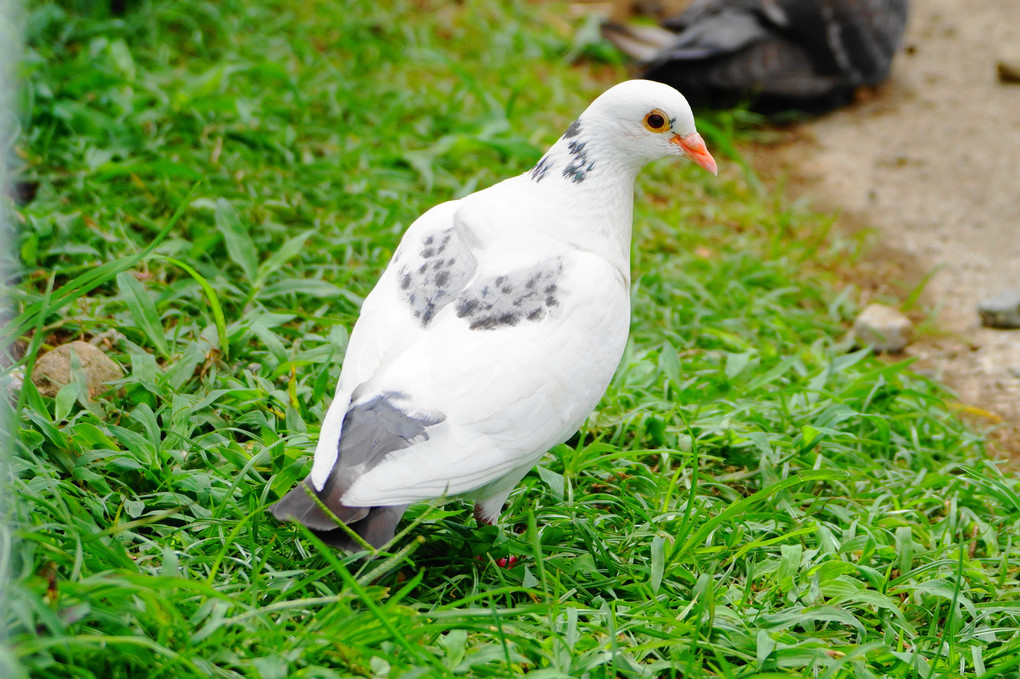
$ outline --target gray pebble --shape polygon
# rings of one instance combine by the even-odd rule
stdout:
[[[855,321],[853,329],[854,337],[859,345],[872,347],[877,352],[899,353],[905,349],[911,338],[913,329],[912,323],[907,317],[897,310],[881,304],[872,304],[865,308]]]
[[[999,293],[978,303],[978,311],[983,326],[995,328],[1020,328],[1020,289],[1011,289]]]

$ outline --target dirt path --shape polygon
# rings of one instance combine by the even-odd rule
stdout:
[[[971,4],[952,0],[918,0],[914,1],[903,52],[898,55],[889,84],[869,100],[796,128],[794,142],[761,153],[764,168],[777,168],[789,177],[794,191],[810,197],[818,207],[843,212],[846,222],[875,228],[879,242],[864,264],[865,274],[906,276],[906,286],[917,284],[925,274],[933,274],[922,299],[935,312],[931,327],[907,351],[921,358],[918,369],[927,370],[950,385],[981,427],[998,426],[991,440],[998,451],[1020,456],[1020,330],[1005,331],[980,328],[976,302],[1004,289],[1020,287],[1020,85],[1004,85],[996,79],[996,57],[1006,51],[1020,52],[1020,2],[1016,0],[983,0]]]

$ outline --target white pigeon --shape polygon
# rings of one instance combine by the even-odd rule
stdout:
[[[475,501],[475,518],[482,523],[495,523],[510,492],[549,448],[568,439],[597,405],[609,384],[626,346],[630,316],[630,256],[634,181],[639,170],[653,159],[683,155],[714,174],[717,170],[684,97],[669,85],[634,79],[614,86],[595,100],[529,172],[428,210],[409,227],[382,277],[366,299],[351,335],[336,393],[321,428],[310,475],[271,508],[277,519],[299,521],[342,550],[359,547],[311,497],[312,490],[331,513],[376,548],[392,540],[398,522],[409,503],[448,495]]]

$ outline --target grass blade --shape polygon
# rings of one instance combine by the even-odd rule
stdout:
[[[749,496],[732,503],[729,507],[718,515],[708,520],[677,550],[672,553],[668,560],[670,562],[685,555],[692,550],[694,545],[702,541],[720,524],[732,519],[741,514],[749,511],[758,503],[766,500],[784,490],[802,484],[848,478],[847,472],[824,470],[810,470],[802,472],[797,476],[785,479],[760,490]]]
[[[242,223],[232,205],[226,199],[220,198],[216,200],[215,217],[216,226],[223,236],[230,259],[240,266],[248,282],[254,283],[258,276],[258,256],[257,249],[248,231]]]
[[[169,349],[167,344],[163,327],[155,306],[144,287],[131,272],[126,271],[117,274],[116,279],[123,298],[133,319],[137,325],[164,358],[169,357]]]
[[[211,311],[217,331],[217,335],[219,342],[219,349],[225,359],[229,359],[229,338],[227,334],[225,318],[218,296],[207,279],[191,266],[179,259],[158,255],[152,255],[152,257],[165,261],[182,269],[190,275],[203,289]]]
[[[198,188],[199,184],[195,184],[183,200],[168,222],[152,241],[140,252],[117,259],[85,272],[59,288],[52,296],[31,304],[4,327],[0,341],[0,350],[5,349],[29,329],[60,309],[113,279],[120,273],[130,269],[147,256],[165,239],[183,214]]]

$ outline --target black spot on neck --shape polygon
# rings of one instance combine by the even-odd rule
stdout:
[[[577,136],[581,131],[582,127],[580,119],[576,119],[576,120],[572,122],[563,135],[564,138],[571,138]]]
[[[553,163],[549,156],[545,154],[530,172],[530,177],[537,183],[544,179],[552,168]]]
[[[562,172],[562,176],[569,179],[574,183],[582,183],[587,177],[588,173],[594,169],[595,165],[595,161],[589,159],[589,155],[586,141],[575,140],[568,143],[568,151],[572,159]]]

